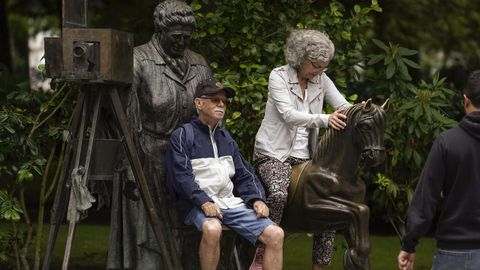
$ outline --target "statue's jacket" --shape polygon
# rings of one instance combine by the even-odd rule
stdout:
[[[199,207],[207,202],[214,202],[222,209],[239,207],[245,203],[249,206],[257,199],[265,201],[265,192],[261,183],[250,166],[241,155],[237,144],[225,128],[217,127],[211,129],[195,116],[190,123],[192,127],[194,140],[188,140],[184,126],[172,132],[170,145],[165,158],[165,166],[167,173],[167,187],[172,200],[183,219],[193,207]]]
[[[196,85],[201,81],[212,76],[209,66],[202,56],[188,49],[185,51],[183,59],[187,65],[187,69],[183,77],[174,72],[157,39],[154,35],[150,41],[145,44],[135,47],[134,54],[134,70],[131,97],[129,97],[127,107],[127,113],[130,121],[137,134],[142,133],[149,135],[154,136],[158,139],[165,139],[168,143],[168,136],[176,129],[184,123],[188,122],[195,113],[195,108],[193,102],[193,97]]]

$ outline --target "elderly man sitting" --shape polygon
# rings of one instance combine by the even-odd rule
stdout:
[[[233,89],[226,88],[213,78],[200,82],[196,88],[194,102],[199,116],[193,118],[191,122],[176,130],[172,134],[169,147],[165,159],[167,174],[167,187],[176,207],[186,224],[195,225],[202,234],[199,253],[202,270],[211,269],[216,269],[220,255],[220,241],[223,223],[253,244],[264,244],[263,265],[264,269],[282,269],[283,240],[284,236],[283,230],[268,218],[269,210],[265,203],[265,193],[261,183],[255,175],[251,167],[244,159],[239,152],[238,146],[226,129],[218,126],[224,116],[228,102],[227,98],[234,97]]]

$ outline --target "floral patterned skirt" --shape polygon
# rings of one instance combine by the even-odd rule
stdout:
[[[283,162],[275,158],[271,157],[255,152],[254,155],[254,165],[262,181],[266,188],[267,194],[267,203],[270,209],[270,218],[279,225],[282,218],[284,208],[286,205],[288,194],[288,190],[290,182],[290,177],[292,170],[292,166],[308,161],[308,159],[302,159],[294,157],[289,157]],[[327,231],[319,234],[314,234],[312,254],[312,262],[315,264],[329,265],[331,261],[331,256],[333,251],[334,243],[335,231]]]

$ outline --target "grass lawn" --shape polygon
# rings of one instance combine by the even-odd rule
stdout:
[[[78,224],[77,228],[75,238],[72,250],[69,269],[105,269],[107,253],[109,230],[109,226],[99,225]],[[286,239],[284,262],[284,270],[311,269],[311,257],[312,237],[305,234],[289,234]],[[371,263],[372,270],[392,270],[397,269],[396,260],[399,250],[399,242],[397,236],[372,235],[371,240],[372,244]],[[431,261],[435,246],[434,240],[430,238],[424,238],[417,248],[416,265],[415,270],[426,270],[431,268]],[[64,251],[67,226],[62,226],[60,230],[55,248],[55,255],[51,269],[60,269]],[[344,251],[346,247],[346,243],[342,235],[337,235],[335,243],[335,249],[332,264],[328,269],[331,270],[338,270],[343,269],[342,263]],[[10,229],[9,225],[4,223],[0,223],[0,235]],[[48,236],[49,226],[47,224],[45,234],[45,240]]]
[[[69,264],[69,270],[84,270],[105,269],[108,250],[109,231],[109,227],[104,225],[97,225],[83,224],[79,223],[76,228],[74,241],[73,242]],[[54,250],[54,256],[50,269],[61,269],[66,243],[66,237],[68,229],[68,225],[62,225],[60,228]],[[49,224],[46,224],[44,228],[44,241],[42,249],[42,254],[46,253],[45,252],[50,226]],[[10,224],[4,223],[0,223],[0,235],[11,229]],[[34,243],[30,248],[29,253],[33,255]],[[1,264],[0,269],[2,269]]]
[[[400,246],[397,236],[371,235],[371,241],[372,249],[370,258],[372,270],[393,270],[398,269],[397,264],[397,257]],[[312,238],[305,234],[289,234],[286,239],[286,243],[284,255],[284,270],[311,269],[311,258]],[[431,238],[423,238],[417,248],[415,270],[431,270],[432,258],[435,247],[435,241]],[[335,248],[331,266],[327,269],[332,270],[343,270],[343,255],[346,248],[347,244],[342,235],[338,234],[335,240]]]

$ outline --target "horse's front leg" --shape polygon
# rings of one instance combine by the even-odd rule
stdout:
[[[349,210],[352,215],[351,221],[348,224],[344,235],[350,248],[346,254],[344,264],[346,269],[370,269],[369,260],[370,249],[369,228],[369,209],[367,205],[350,201],[336,197],[330,197],[330,200],[341,205]]]
[[[337,197],[330,197],[312,200],[305,206],[306,216],[310,217],[312,226],[318,226],[319,228],[338,229],[345,229],[344,234],[348,244],[349,248],[346,253],[345,269],[350,270],[358,270],[356,269],[366,270],[370,269],[369,258],[370,249],[369,232],[369,209],[366,205],[354,203]]]

